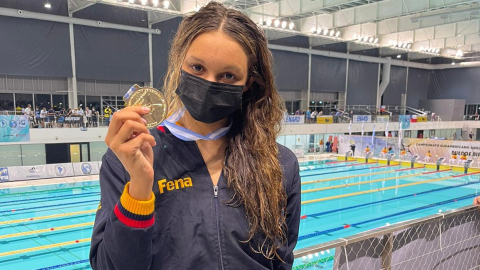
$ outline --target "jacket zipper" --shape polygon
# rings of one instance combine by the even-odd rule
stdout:
[[[214,187],[215,209],[215,214],[217,229],[217,234],[219,246],[220,259],[221,269],[223,270],[224,268],[221,243],[220,230],[219,224],[218,205],[218,187],[216,184]]]

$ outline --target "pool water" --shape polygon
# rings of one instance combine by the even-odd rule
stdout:
[[[480,192],[480,174],[462,175],[462,173],[448,170],[438,172],[423,168],[410,168],[377,164],[366,164],[358,162],[319,161],[300,164],[302,187],[302,204],[300,230],[297,249],[304,248],[402,221],[426,216],[471,204],[473,196]],[[0,269],[91,269],[88,262],[90,241],[95,214],[100,198],[100,190],[97,180],[79,183],[63,184],[23,188],[0,189]],[[295,269],[332,269],[334,249],[304,258],[300,258],[295,261]]]

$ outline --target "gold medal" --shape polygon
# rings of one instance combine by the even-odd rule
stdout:
[[[126,107],[133,106],[142,106],[150,108],[150,113],[143,116],[143,117],[147,122],[147,127],[150,128],[158,126],[166,118],[168,111],[168,107],[165,99],[162,93],[158,90],[154,88],[150,87],[140,87],[137,85],[135,85],[131,88],[135,88],[133,93],[128,94],[128,98],[124,98]]]

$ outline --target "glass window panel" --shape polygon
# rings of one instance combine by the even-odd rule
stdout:
[[[0,148],[0,167],[13,166],[21,166],[22,164],[21,149],[20,145],[1,145]]]
[[[21,145],[22,153],[23,159],[22,157],[23,165],[26,166],[37,165],[41,165],[46,164],[46,159],[45,144],[23,144],[25,145]]]
[[[22,108],[26,108],[28,104],[32,105],[33,107],[33,95],[31,94],[15,94],[16,104],[16,110],[21,112]]]
[[[53,106],[55,110],[66,109],[70,108],[69,107],[68,100],[68,96],[66,95],[54,95],[52,96],[53,102]]]
[[[85,109],[85,102],[86,100],[85,95],[78,95],[77,98],[78,105],[75,107],[82,107],[82,109]]]
[[[101,97],[99,96],[86,96],[86,106],[90,108],[89,109],[95,108],[96,110],[100,110]]]
[[[35,94],[35,107],[37,107],[41,110],[44,107],[48,109],[46,110],[50,109],[51,105],[51,95],[49,94]]]
[[[14,106],[13,93],[0,93],[0,115],[2,111],[14,111]]]
[[[90,161],[101,161],[103,156],[107,150],[108,149],[105,143],[103,142],[91,142],[90,145]]]
[[[71,144],[70,147],[70,161],[73,163],[80,162],[81,159],[80,158],[81,155],[80,150],[80,144]]]
[[[88,144],[87,145],[86,143],[81,145],[82,157],[82,162],[87,162],[89,161],[89,157]]]

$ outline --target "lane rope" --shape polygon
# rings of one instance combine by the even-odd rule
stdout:
[[[354,227],[368,223],[380,220],[387,218],[394,217],[426,209],[442,205],[476,197],[479,194],[471,194],[467,195],[448,200],[443,201],[408,210],[403,211],[396,213],[383,216],[363,221],[338,227],[333,228],[326,230],[313,233],[297,237],[299,241],[313,237],[338,231],[349,228],[353,226]]]
[[[447,190],[459,187],[471,185],[476,184],[480,184],[480,181],[475,181],[471,182],[457,185],[440,188],[434,189],[429,190],[417,193],[410,194],[383,200],[367,203],[357,205],[348,207],[340,208],[332,210],[316,213],[306,215],[302,215],[302,219],[304,219],[310,217],[316,217],[343,211],[350,210],[366,206],[369,206],[382,203],[393,201],[406,198],[427,194],[440,191]]]
[[[11,251],[0,253],[0,257],[2,257],[20,254],[36,251],[48,249],[53,248],[62,247],[75,244],[88,242],[92,239],[90,238],[86,238],[82,239],[64,242],[48,245],[23,249]]]
[[[21,223],[33,221],[44,220],[49,219],[53,219],[62,217],[75,216],[79,215],[95,213],[97,211],[95,208],[94,210],[90,210],[82,211],[67,213],[44,216],[29,218],[13,220],[0,222],[0,225],[5,225]]]
[[[20,202],[33,201],[45,199],[53,199],[69,197],[83,197],[85,194],[85,197],[88,197],[90,195],[98,195],[101,193],[99,192],[87,192],[89,193],[74,194],[62,195],[45,197],[35,198],[30,198],[18,200],[4,201],[0,201],[0,205],[4,204]]]
[[[405,178],[418,176],[426,174],[427,173],[418,173],[416,174],[409,174],[405,175],[386,178],[377,179],[373,180],[358,182],[346,184],[337,185],[333,186],[319,188],[301,191],[302,194],[316,192],[327,190],[342,188],[346,187],[355,186],[373,183],[387,181],[396,180]],[[436,172],[441,172],[450,171],[450,169],[446,170],[438,171]]]
[[[51,232],[64,230],[76,228],[93,226],[94,222],[86,222],[88,223],[83,223],[70,225],[50,228],[24,232],[9,234],[4,235],[0,235],[0,239],[5,239],[31,235],[40,234],[48,232]]]
[[[66,263],[52,266],[41,268],[35,269],[38,270],[48,270],[62,268],[68,266],[70,266],[85,263],[89,263],[89,261],[90,260],[87,259],[83,260],[71,262]]]
[[[32,194],[45,193],[61,192],[69,190],[80,189],[88,189],[100,187],[100,185],[97,185],[93,186],[88,186],[76,187],[59,189],[41,190],[36,191],[24,192],[14,193],[0,194],[0,198],[10,196],[15,196]]]
[[[438,178],[422,181],[411,183],[389,187],[375,189],[358,192],[339,195],[328,197],[322,198],[306,201],[301,202],[302,205],[307,204],[336,199],[355,196],[359,195],[372,193],[387,190],[398,188],[402,188],[405,187],[418,185],[426,183],[435,182],[444,180],[449,179],[466,176],[470,175],[479,174],[480,172],[473,172],[475,173],[470,173],[461,175]]]
[[[86,201],[83,201],[70,203],[66,203],[54,205],[50,205],[31,207],[25,208],[15,209],[0,211],[0,213],[9,213],[18,211],[22,211],[40,209],[49,208],[62,206],[71,205],[84,204],[86,203],[99,202],[99,200],[90,200]]]
[[[354,175],[338,177],[325,179],[302,182],[301,185],[315,184],[316,183],[326,182],[338,180],[353,178],[358,177],[369,176],[381,174],[391,173],[404,170],[406,169],[399,169],[395,170],[385,171],[370,173],[358,175]],[[408,170],[411,170],[422,169],[424,168],[408,168]]]
[[[306,175],[301,175],[301,177],[307,177],[314,176],[325,175],[339,173],[350,172],[354,171],[367,170],[372,169],[372,167],[363,167],[365,168],[356,169],[346,170],[338,171],[334,171],[323,173],[312,174]],[[399,165],[393,165],[396,166],[401,166]]]

